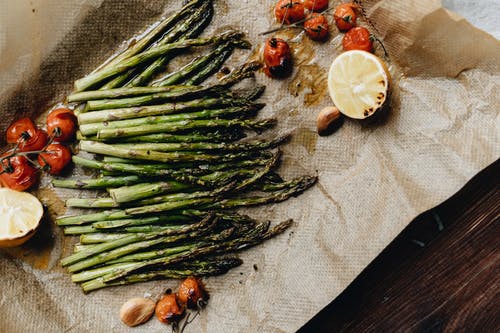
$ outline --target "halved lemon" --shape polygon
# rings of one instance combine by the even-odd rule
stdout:
[[[40,223],[43,213],[43,206],[37,198],[29,193],[16,191],[6,188],[0,188],[0,247],[14,247],[22,244],[32,237]]]
[[[341,113],[351,118],[360,119],[366,118],[374,114],[377,110],[381,109],[387,99],[391,82],[390,74],[384,62],[377,56],[368,52],[357,50],[353,50],[344,52],[335,59],[330,68],[328,78],[328,86],[330,95],[335,105]]]

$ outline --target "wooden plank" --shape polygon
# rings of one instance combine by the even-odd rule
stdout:
[[[343,293],[302,328],[299,332],[487,332],[500,331],[500,318],[496,304],[500,296],[500,287],[498,280],[500,269],[500,253],[498,245],[500,225],[500,162],[499,160],[472,179],[461,191],[439,206],[417,217],[362,273]]]

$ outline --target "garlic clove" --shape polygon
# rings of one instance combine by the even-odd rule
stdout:
[[[125,302],[120,309],[120,318],[122,322],[131,327],[139,325],[144,323],[150,319],[154,312],[156,304],[153,300],[146,298],[132,298]]]
[[[328,135],[332,133],[339,128],[342,123],[343,118],[338,108],[333,106],[329,106],[331,107],[326,107],[320,111],[317,120],[317,131],[320,136],[324,136]]]

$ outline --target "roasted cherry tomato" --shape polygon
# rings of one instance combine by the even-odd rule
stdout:
[[[344,36],[342,42],[344,51],[353,50],[361,50],[369,52],[373,52],[373,42],[372,37],[370,33],[367,28],[361,27],[355,27],[348,31]]]
[[[319,41],[325,40],[328,36],[329,30],[328,32],[329,27],[328,22],[325,16],[317,13],[311,13],[308,17],[304,24],[305,32],[311,39]]]
[[[12,123],[8,128],[6,134],[6,138],[8,143],[17,143],[21,141],[25,141],[32,137],[36,131],[37,127],[31,119],[26,117],[18,120]]]
[[[46,148],[46,152],[39,154],[38,159],[39,165],[51,175],[56,175],[60,174],[63,169],[70,163],[71,159],[71,151],[65,146],[61,144],[55,143],[56,144],[51,144]]]
[[[311,11],[321,11],[325,10],[328,6],[328,0],[304,0],[304,7]]]
[[[270,77],[285,77],[291,73],[292,65],[292,60],[290,48],[288,44],[284,40],[274,37],[267,40],[265,44],[264,51],[264,59],[265,65],[264,70],[266,74]]]
[[[33,151],[40,150],[44,148],[48,141],[48,136],[46,132],[42,130],[37,128],[37,127],[30,118],[23,118],[11,124],[7,130],[7,143],[19,143],[18,151]]]
[[[59,108],[50,112],[47,118],[47,131],[49,134],[54,136],[54,141],[59,142],[67,142],[72,141],[74,137],[76,132],[77,124],[77,119],[73,112],[66,108]]]
[[[180,285],[177,294],[180,302],[187,305],[188,308],[195,309],[197,308],[200,301],[202,302],[207,300],[208,296],[202,283],[201,279],[193,277],[187,277]]]
[[[336,7],[334,14],[334,19],[339,30],[344,31],[350,30],[352,28],[356,25],[357,15],[356,11],[359,7],[358,5],[351,3],[340,4],[340,5]]]
[[[8,143],[19,143],[18,151],[25,152],[42,150],[46,146],[48,142],[48,137],[47,133],[43,130],[36,127],[32,128],[30,127],[29,123],[33,124],[33,122],[28,118],[24,118],[19,121],[24,121],[22,126],[17,122],[10,126],[7,132]],[[24,128],[26,130],[19,131]],[[17,137],[16,141],[13,139]],[[28,119],[29,121],[23,120]]]
[[[305,9],[303,4],[298,0],[279,0],[275,7],[275,15],[278,23],[283,24],[291,24],[304,19],[305,17]]]
[[[171,294],[166,294],[157,302],[155,310],[155,314],[158,320],[164,323],[169,324],[178,321],[183,317],[185,310],[184,306],[178,303],[176,294],[169,293]]]
[[[37,169],[32,166],[24,156],[18,156],[20,155],[5,159],[1,163],[2,169],[2,173],[0,176],[0,182],[2,186],[10,188],[14,190],[20,191],[24,191],[28,189],[36,183],[38,178]]]

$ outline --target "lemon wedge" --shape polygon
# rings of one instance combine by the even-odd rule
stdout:
[[[37,198],[29,193],[16,191],[6,188],[0,188],[0,247],[11,247],[21,245],[34,235],[36,229],[39,225],[43,214],[43,206]]]
[[[374,114],[377,110],[381,109],[387,99],[391,82],[390,74],[384,62],[377,56],[368,52],[357,50],[353,50],[344,52],[335,59],[330,68],[328,76],[328,86],[330,95],[335,105],[341,113],[351,118],[360,119],[366,118]]]

